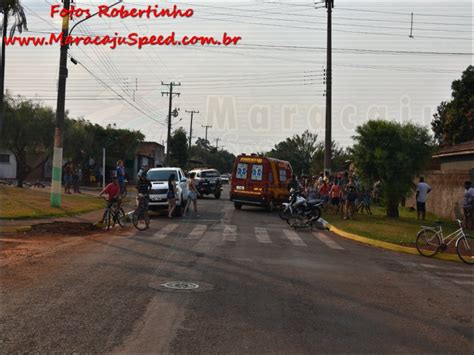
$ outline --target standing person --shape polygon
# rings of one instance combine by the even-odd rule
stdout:
[[[148,165],[143,165],[143,166],[138,172],[138,176],[142,175],[140,174],[145,174],[145,177],[147,177],[147,173],[149,169]]]
[[[120,196],[120,189],[117,178],[113,176],[112,181],[112,182],[107,185],[99,194],[99,197],[102,197],[102,195],[107,194],[108,196],[107,200],[110,204],[114,203],[118,201]]]
[[[125,187],[125,169],[123,160],[119,160],[117,161],[116,174],[120,187],[121,193],[122,195]]]
[[[292,177],[291,181],[288,184],[288,191],[289,191],[293,188],[294,190],[298,190],[299,188],[299,183],[295,174],[293,174]]]
[[[137,176],[138,176],[136,187],[138,195],[143,195],[143,210],[145,214],[146,218],[144,218],[148,221],[147,226],[149,222],[148,214],[149,198],[149,194],[152,187],[152,186],[151,182],[147,179],[147,174],[145,170],[140,170],[140,171]],[[137,196],[137,206],[139,206],[140,198],[140,196]]]
[[[345,196],[345,200],[344,219],[349,219],[353,217],[355,206],[355,202],[357,198],[357,189],[352,177],[349,177],[349,179],[347,183],[344,188]]]
[[[113,176],[112,182],[107,185],[99,194],[99,197],[102,197],[103,193],[108,195],[107,201],[108,205],[108,208],[117,203],[120,201],[120,189],[117,178]],[[105,211],[101,222],[104,223],[105,215],[106,217]]]
[[[465,191],[464,194],[463,207],[465,226],[467,228],[473,228],[474,226],[474,189],[472,186],[471,181],[466,181],[464,184]]]
[[[73,176],[73,166],[72,162],[68,161],[66,164],[64,171],[65,190],[65,194],[71,194],[71,192],[70,190],[72,185],[73,179],[72,174]]]
[[[425,220],[426,212],[426,203],[428,196],[428,195],[432,190],[430,186],[426,183],[424,181],[424,177],[420,177],[419,182],[416,189],[416,193],[417,213],[417,219],[420,220],[420,215],[422,220]]]
[[[308,184],[307,189],[306,196],[308,200],[313,200],[318,198],[318,194],[316,189],[315,187],[314,178],[312,177],[308,179]]]
[[[323,181],[319,189],[320,197],[323,201],[324,199],[324,203],[327,203],[329,199],[329,194],[330,188],[326,180],[323,180]]]
[[[72,181],[73,189],[74,193],[80,193],[80,191],[79,187],[80,183],[79,178],[80,180],[79,174],[80,176],[80,169],[79,165],[73,165]]]
[[[339,185],[339,181],[336,180],[332,186],[329,192],[329,195],[331,199],[331,204],[336,207],[336,211],[339,211],[340,205],[340,201],[341,189]]]
[[[195,176],[196,174],[194,172],[190,174],[188,182],[187,181],[188,186],[188,190],[187,203],[184,211],[184,215],[186,215],[191,203],[193,203],[194,211],[195,216],[198,217],[197,206],[197,198],[199,194],[195,181]]]
[[[169,177],[168,182],[168,191],[167,195],[168,203],[168,217],[171,218],[173,217],[173,213],[176,207],[176,175],[172,173]]]

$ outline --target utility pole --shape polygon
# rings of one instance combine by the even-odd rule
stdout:
[[[177,83],[171,82],[168,84],[164,84],[166,83],[162,82],[161,85],[170,87],[168,92],[162,92],[162,96],[167,95],[169,96],[169,107],[168,122],[167,143],[166,160],[166,164],[169,165],[170,163],[170,148],[171,130],[172,122],[171,124],[172,116],[172,100],[174,95],[179,97],[181,93],[174,93],[172,89],[176,86],[181,86],[181,83]]]
[[[332,143],[332,9],[334,6],[334,0],[325,0],[327,11],[327,57],[326,80],[326,109],[325,132],[325,143],[324,164],[324,168],[325,172],[331,173]]]
[[[62,173],[63,151],[63,131],[65,115],[66,83],[68,75],[67,61],[68,49],[68,45],[61,43],[59,72],[56,117],[54,139],[53,161],[52,172],[52,179],[50,201],[51,207],[61,207],[61,189]],[[99,14],[99,11],[75,23],[69,31],[69,16],[64,16],[62,23],[62,39],[64,42],[67,38],[79,24]],[[71,0],[62,0],[64,9],[66,13],[69,13]],[[113,7],[122,2],[122,0],[118,0],[118,1],[110,5],[109,8]],[[74,64],[78,63],[71,58]]]
[[[186,113],[190,113],[191,115],[190,125],[189,138],[189,145],[188,149],[191,150],[192,142],[192,134],[193,120],[193,116],[196,112],[197,115],[199,112],[199,111],[190,110],[192,111],[185,110]]]
[[[219,142],[220,138],[216,138],[216,148],[218,151],[219,147]]]
[[[211,126],[213,125],[202,125],[203,128],[205,128],[205,140],[208,141],[208,129],[213,127]]]
[[[58,87],[55,128],[54,139],[52,178],[50,204],[54,207],[61,207],[61,191],[62,171],[63,149],[63,132],[65,113],[66,83],[68,74],[67,63],[67,59],[68,45],[61,44],[60,53],[60,59]],[[66,39],[69,33],[69,16],[64,16],[62,22],[62,35],[64,40]],[[70,8],[70,0],[64,0],[64,9],[68,12]]]

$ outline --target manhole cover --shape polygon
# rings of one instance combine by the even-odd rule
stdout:
[[[199,285],[195,283],[182,281],[172,281],[174,282],[170,282],[162,284],[162,286],[168,288],[172,289],[185,290],[191,290],[199,288]]]

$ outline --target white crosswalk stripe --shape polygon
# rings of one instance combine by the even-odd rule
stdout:
[[[462,280],[451,280],[455,283],[461,285],[465,285],[474,286],[474,281]]]
[[[164,239],[180,225],[177,224],[169,224],[167,225],[158,231],[154,234],[154,237],[157,237],[157,239]]]
[[[298,246],[306,247],[307,245],[298,235],[295,231],[289,230],[283,230],[283,232],[285,235],[293,245]]]
[[[229,225],[225,224],[224,226],[223,237],[224,241],[229,242],[235,242],[237,239],[237,226],[235,225]]]
[[[459,277],[462,278],[474,278],[474,274],[465,274],[449,272],[437,272],[435,273],[441,276]]]
[[[342,247],[333,240],[328,237],[325,235],[319,232],[313,232],[313,236],[314,236],[319,240],[329,247],[329,248],[339,250],[344,250],[344,248]]]
[[[262,228],[255,227],[254,229],[256,238],[259,243],[268,244],[272,243],[272,241],[270,238],[266,229]]]
[[[207,230],[207,225],[197,224],[193,229],[188,235],[186,239],[193,240],[200,239],[204,234]]]

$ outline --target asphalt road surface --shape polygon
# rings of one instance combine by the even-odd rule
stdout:
[[[34,352],[143,353],[308,353],[333,352],[472,353],[474,349],[473,324],[473,275],[471,266],[385,251],[346,240],[327,232],[294,231],[275,215],[255,208],[235,210],[228,199],[216,200],[210,198],[199,201],[201,216],[169,220],[164,217],[153,218],[151,230],[124,236],[114,233],[102,238],[92,238],[38,258],[2,269],[0,349],[2,353]],[[167,288],[162,285],[174,281],[188,282],[192,290]]]

